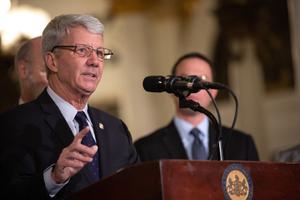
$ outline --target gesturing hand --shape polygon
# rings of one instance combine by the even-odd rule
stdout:
[[[95,145],[90,147],[84,146],[86,145],[81,144],[81,142],[84,136],[89,132],[89,128],[87,127],[83,129],[74,137],[73,141],[68,147],[64,148],[59,157],[53,170],[51,175],[53,179],[56,183],[62,183],[68,180],[69,179],[79,171],[88,163],[92,161],[94,156],[98,149],[99,148]]]

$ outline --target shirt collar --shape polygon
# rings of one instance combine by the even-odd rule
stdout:
[[[205,116],[204,120],[199,124],[196,126],[202,133],[204,136],[204,138],[208,138],[209,122],[208,117]]]
[[[186,121],[175,116],[174,118],[174,122],[176,129],[177,127],[178,132],[183,144],[189,158],[191,158],[191,147],[193,140],[194,142],[194,138],[190,133],[189,135],[190,131],[195,127],[192,124]],[[208,146],[209,138],[209,121],[207,117],[205,116],[204,120],[196,126],[202,133],[199,137],[200,137],[207,152],[209,152],[209,144]]]
[[[78,111],[75,107],[66,101],[54,92],[52,88],[49,85],[47,88],[47,91],[49,95],[58,107],[63,116],[67,122],[72,122],[74,119]],[[85,112],[86,116],[89,116],[87,112],[88,108],[87,104],[86,104],[83,110],[81,110]]]
[[[176,127],[179,132],[179,133],[182,137],[182,134],[187,133],[188,133],[195,127],[192,124],[176,116],[174,118],[174,122]],[[209,121],[207,117],[205,116],[204,120],[196,126],[205,136],[205,137],[208,136]]]
[[[193,126],[192,124],[182,119],[177,117],[176,115],[174,118],[174,123],[177,129],[179,134],[182,139],[189,137],[188,133],[192,130]]]

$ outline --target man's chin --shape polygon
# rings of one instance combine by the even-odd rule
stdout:
[[[79,90],[82,95],[86,96],[90,96],[95,90],[94,88],[82,88]]]
[[[197,112],[187,108],[183,108],[185,109],[180,109],[180,113],[185,116],[194,116],[198,114]]]

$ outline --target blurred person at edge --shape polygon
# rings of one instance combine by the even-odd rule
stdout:
[[[15,66],[18,78],[20,89],[20,97],[17,104],[22,104],[33,100],[37,98],[45,88],[48,84],[46,69],[43,59],[42,52],[42,37],[36,37],[26,41],[22,43],[16,54],[15,59]]]

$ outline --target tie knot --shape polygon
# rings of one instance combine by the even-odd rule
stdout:
[[[78,111],[75,117],[75,119],[78,123],[80,127],[80,130],[84,128],[84,127],[88,125],[87,122],[87,118],[84,112],[82,111]]]
[[[200,137],[198,136],[202,133],[201,132],[198,128],[194,128],[190,131],[190,135],[191,134],[195,137]]]

